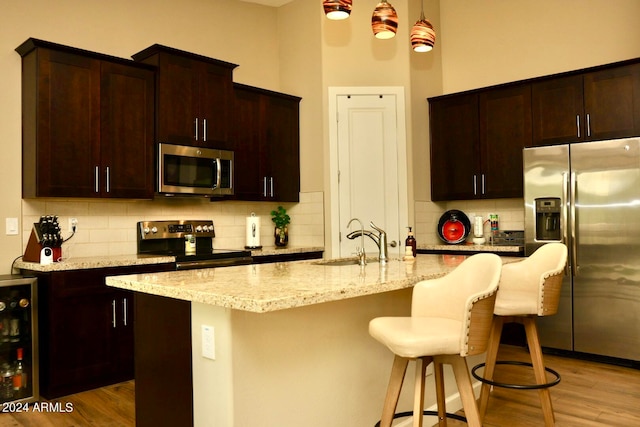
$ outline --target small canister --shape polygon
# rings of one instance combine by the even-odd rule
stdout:
[[[185,254],[188,255],[192,255],[196,254],[196,240],[194,235],[192,234],[188,234],[186,235],[185,236]]]

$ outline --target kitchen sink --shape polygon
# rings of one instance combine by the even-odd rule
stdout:
[[[337,259],[330,259],[318,261],[314,262],[314,264],[326,266],[336,266],[357,265],[358,263],[358,259],[356,258],[339,258]]]
[[[359,265],[357,258],[339,258],[335,259],[329,259],[312,262],[317,265],[330,266],[340,266],[355,265]],[[368,264],[379,264],[379,257],[367,257],[366,262]],[[397,260],[397,258],[392,258],[387,261],[393,261]]]

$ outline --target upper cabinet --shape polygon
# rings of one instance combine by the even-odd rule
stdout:
[[[533,130],[533,145],[537,146],[635,136],[640,135],[640,64],[630,64],[581,73],[550,78],[533,83],[532,90]]]
[[[233,70],[237,65],[156,44],[134,55],[133,60],[157,66],[157,108],[156,112],[157,128],[157,141],[171,143],[222,149],[233,149],[230,139],[231,129],[231,108],[233,104],[233,89],[232,76]]]
[[[522,182],[522,148],[531,145],[531,85],[523,84],[487,90],[470,92],[429,99],[431,131],[431,179],[432,201],[492,198],[521,197],[523,189]]]
[[[15,49],[22,57],[23,185],[23,197],[109,197],[149,199],[153,197],[154,85],[154,69],[128,60],[98,54],[34,39],[29,39]]]
[[[240,84],[234,84],[233,131],[232,141],[234,146],[236,171],[235,178],[235,198],[242,200],[269,200],[285,202],[299,202],[300,182],[299,145],[299,103],[302,98]]]

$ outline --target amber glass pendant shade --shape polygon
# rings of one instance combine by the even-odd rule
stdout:
[[[429,21],[425,19],[423,12],[420,18],[412,28],[410,35],[410,39],[412,47],[415,52],[427,52],[432,50],[436,39],[436,35],[432,25]]]
[[[389,39],[394,37],[396,33],[398,24],[398,17],[396,12],[392,5],[385,0],[384,0],[378,4],[375,9],[372,16],[372,29],[376,38],[381,39]]]
[[[323,6],[325,14],[328,19],[335,20],[342,20],[347,18],[350,16],[352,5],[352,0],[323,0]]]

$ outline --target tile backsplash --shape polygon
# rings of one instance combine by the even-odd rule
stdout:
[[[269,213],[279,205],[285,206],[291,218],[289,229],[289,244],[297,246],[324,247],[324,222],[323,217],[324,203],[323,192],[300,193],[300,203],[252,202],[220,201],[211,203],[209,199],[191,198],[158,199],[151,201],[111,200],[89,200],[23,199],[22,206],[23,251],[28,241],[33,223],[37,222],[41,215],[57,215],[65,238],[69,236],[68,219],[73,217],[78,219],[77,233],[63,247],[63,258],[136,254],[136,222],[146,220],[193,219],[214,220],[216,235],[213,242],[215,248],[237,249],[243,248],[246,242],[246,218],[253,212],[260,217],[260,233],[262,246],[273,246],[273,233],[274,227]]]
[[[499,215],[499,229],[504,230],[524,230],[524,203],[523,199],[517,198],[513,199],[469,200],[462,201],[442,202],[437,203],[418,201],[415,202],[415,232],[418,244],[438,244],[443,243],[437,233],[437,226],[441,215],[448,210],[455,209],[462,211],[469,216],[472,222],[471,214],[482,215],[485,220],[488,219],[488,213],[494,213]],[[485,235],[489,232],[489,224],[485,224]],[[469,240],[473,237],[470,235]]]

